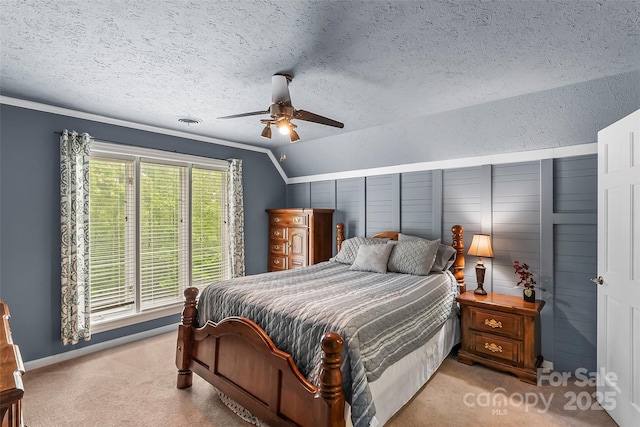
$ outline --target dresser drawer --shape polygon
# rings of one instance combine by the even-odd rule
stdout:
[[[522,351],[522,343],[523,342],[491,334],[484,334],[471,332],[472,351],[478,354],[482,354],[494,358],[502,359],[514,363],[520,363]]]
[[[269,255],[269,262],[270,270],[268,271],[284,270],[288,269],[288,261],[286,256]]]
[[[270,253],[276,255],[286,255],[287,253],[287,243],[284,241],[280,242],[276,241],[277,242],[271,241],[270,244]]]
[[[277,214],[271,216],[271,225],[304,226],[308,226],[308,217],[305,215],[278,214]]]
[[[521,315],[485,310],[481,308],[474,307],[470,307],[469,310],[471,321],[470,327],[476,330],[488,332],[507,336],[511,338],[519,339],[523,339],[523,319]]]
[[[273,239],[281,239],[285,240],[288,239],[288,229],[285,227],[276,227],[272,226],[270,229],[270,238]]]

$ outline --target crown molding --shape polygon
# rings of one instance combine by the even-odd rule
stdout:
[[[79,111],[26,100],[9,97],[0,95],[0,104],[4,104],[22,108],[82,119],[149,132],[171,136],[235,148],[250,151],[263,153],[267,155],[285,182],[289,179],[270,149],[203,136],[197,135],[184,132],[148,125],[133,122],[90,113],[83,112]]]

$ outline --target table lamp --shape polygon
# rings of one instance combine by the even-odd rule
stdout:
[[[478,261],[475,268],[476,270],[477,287],[474,291],[475,294],[480,295],[486,295],[487,293],[483,288],[486,267],[485,266],[482,257],[494,257],[491,244],[490,236],[486,234],[474,234],[472,242],[468,252],[468,255],[478,256]]]

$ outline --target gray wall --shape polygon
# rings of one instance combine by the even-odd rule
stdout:
[[[8,303],[12,315],[11,324],[14,340],[20,347],[24,361],[29,361],[178,322],[180,316],[173,316],[94,335],[90,342],[63,347],[60,341],[60,289],[59,136],[53,133],[66,129],[89,133],[97,139],[221,159],[238,158],[243,159],[245,215],[246,267],[248,275],[266,271],[267,263],[267,217],[264,209],[285,206],[285,183],[266,154],[121,127],[59,115],[4,105],[0,105],[1,128],[0,133],[0,297]]]
[[[306,143],[298,143],[287,146],[287,160],[282,165],[288,177],[295,177],[396,165],[559,147],[596,142],[597,131],[640,108],[640,70],[599,79],[431,115],[413,118],[362,130],[354,131]],[[345,129],[349,129],[349,123],[345,123]],[[535,71],[530,77],[535,79]]]
[[[487,267],[485,290],[521,296],[523,291],[513,288],[517,281],[513,268],[513,260],[529,263],[536,279],[545,292],[538,291],[538,297],[547,301],[542,313],[543,357],[553,362],[555,370],[572,371],[581,366],[595,372],[596,342],[596,287],[588,280],[596,274],[596,222],[597,166],[596,155],[527,162],[385,175],[287,185],[288,207],[302,207],[315,200],[314,207],[336,209],[335,222],[345,222],[346,237],[369,235],[385,230],[397,230],[410,234],[451,242],[451,225],[460,224],[465,228],[465,247],[469,247],[474,232],[492,234],[494,258],[484,260]],[[467,257],[465,273],[468,290],[475,289],[475,258]]]

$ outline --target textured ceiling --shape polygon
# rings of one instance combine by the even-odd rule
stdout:
[[[345,122],[344,129],[297,121],[302,144],[314,144],[313,140],[415,118],[454,109],[640,69],[640,9],[638,1],[390,1],[165,1],[135,0],[66,1],[0,0],[0,94],[139,123],[272,148],[280,142],[261,139],[259,116],[219,121],[216,117],[268,108],[271,100],[271,74],[284,71],[294,75],[290,90],[293,106]],[[198,116],[204,123],[187,127],[176,120],[179,116]]]

